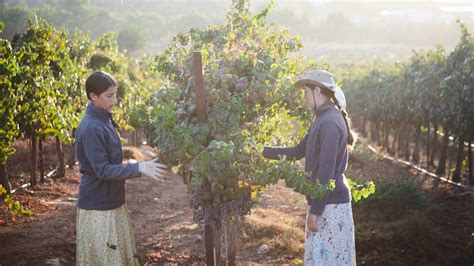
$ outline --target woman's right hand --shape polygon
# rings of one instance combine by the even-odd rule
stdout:
[[[317,225],[318,216],[314,214],[313,214],[308,211],[307,218],[306,224],[307,222],[307,227],[311,232],[315,233],[319,231]]]
[[[143,162],[139,162],[139,172],[153,178],[158,181],[161,181],[168,176],[167,165],[162,164],[157,162],[159,158],[155,158],[155,159],[149,161]]]

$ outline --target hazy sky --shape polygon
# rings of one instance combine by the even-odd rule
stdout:
[[[276,0],[275,9],[270,13],[269,21],[288,27],[292,35],[300,35],[305,43],[304,53],[311,57],[345,58],[351,54],[365,59],[369,56],[378,56],[387,58],[410,55],[413,49],[431,49],[437,44],[441,44],[449,50],[454,48],[459,41],[460,29],[456,22],[458,18],[462,20],[470,31],[474,33],[474,0],[452,0],[446,1],[412,0]],[[176,33],[188,31],[192,26],[200,28],[210,25],[222,23],[226,12],[230,7],[232,0],[88,0],[91,5],[98,6],[112,14],[112,22],[102,21],[91,26],[77,18],[79,25],[74,25],[93,32],[97,36],[105,31],[119,31],[133,21],[146,36],[144,43],[149,52],[156,53],[162,50]],[[63,0],[0,0],[11,4],[23,2],[33,6],[41,6],[41,3],[56,3]],[[271,0],[250,0],[252,10],[262,10]],[[51,20],[68,25],[75,19],[68,16],[60,17],[55,16]]]

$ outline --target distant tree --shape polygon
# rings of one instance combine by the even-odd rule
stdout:
[[[124,26],[119,32],[117,41],[121,51],[125,50],[130,53],[132,53],[144,49],[146,41],[145,36],[145,32],[137,24],[129,23],[124,25]]]
[[[16,33],[20,34],[24,31],[26,23],[28,19],[28,8],[24,5],[8,6],[2,3],[0,13],[0,21],[4,21],[5,27],[3,31],[0,35],[1,38],[7,39],[11,39]]]
[[[202,28],[208,25],[209,25],[208,19],[202,15],[198,13],[194,12],[190,13],[189,13],[177,18],[170,26],[178,32],[182,32],[187,30],[190,28]]]

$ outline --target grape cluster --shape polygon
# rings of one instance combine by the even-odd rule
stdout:
[[[251,190],[243,190],[240,198],[231,200],[224,201],[222,196],[215,196],[210,200],[207,201],[203,199],[204,189],[201,187],[193,191],[191,199],[191,205],[194,209],[194,222],[212,225],[224,224],[230,221],[236,221],[242,219],[251,212],[251,208],[254,202],[251,197]]]

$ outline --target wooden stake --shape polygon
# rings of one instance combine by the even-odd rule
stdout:
[[[194,87],[196,95],[197,107],[198,122],[200,123],[205,122],[207,118],[206,109],[205,94],[203,74],[202,63],[202,56],[200,52],[194,52],[193,54],[195,87],[194,85]]]
[[[194,73],[194,77],[195,85],[194,87],[196,95],[197,109],[198,122],[201,123],[205,122],[207,118],[206,111],[205,93],[204,84],[202,64],[202,56],[200,52],[194,52],[193,55]],[[205,225],[205,238],[206,260],[206,265],[216,265],[215,251],[214,232],[214,228],[210,225]],[[206,187],[211,187],[206,181]]]

